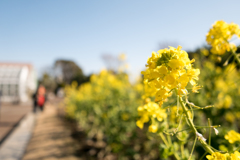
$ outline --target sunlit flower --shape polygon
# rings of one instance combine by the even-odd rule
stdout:
[[[238,141],[240,142],[240,134],[233,130],[230,131],[226,134],[224,138],[230,142],[228,143],[234,143]]]
[[[228,51],[233,50],[231,51],[236,51],[236,45],[232,43],[229,43],[229,41],[232,37],[234,35],[238,36],[240,39],[240,30],[238,25],[233,23],[228,24],[222,20],[218,21],[215,22],[215,23],[209,31],[206,36],[206,40],[208,44],[212,46],[211,52],[215,54],[221,55]]]
[[[150,125],[148,130],[150,131],[148,132],[156,133],[158,129],[157,125],[151,124],[153,125]]]
[[[192,68],[192,64],[195,60],[189,60],[187,52],[183,51],[180,46],[177,48],[172,47],[164,49],[158,51],[158,54],[152,51],[152,56],[148,60],[146,65],[147,69],[141,73],[144,75],[144,84],[153,91],[150,93],[154,93],[156,102],[160,102],[160,106],[166,99],[172,95],[172,90],[177,89],[180,96],[188,94],[186,87],[189,83],[194,86],[193,91],[196,92],[200,88],[197,84],[198,76],[201,70]]]
[[[192,88],[192,92],[195,93],[199,93],[199,91],[197,91],[203,87],[196,85],[195,84]]]
[[[235,151],[235,152],[229,155],[228,153],[224,154],[217,152],[212,153],[212,155],[208,155],[205,157],[209,160],[240,160],[240,153],[237,151]]]
[[[211,155],[207,155],[206,158],[209,160],[229,160],[227,159],[229,155],[230,154],[224,154],[217,152],[212,153]]]
[[[231,155],[231,160],[240,160],[240,153],[237,151],[236,151],[232,154]]]
[[[149,122],[150,119],[155,119],[160,122],[164,120],[167,116],[166,111],[163,109],[159,108],[158,104],[157,104],[153,102],[149,101],[149,99],[148,98],[147,104],[138,107],[138,113],[140,117],[140,118],[136,123],[137,126],[142,129],[145,123]],[[155,133],[157,130],[158,129],[156,124],[153,121],[151,126],[149,126],[149,131]]]

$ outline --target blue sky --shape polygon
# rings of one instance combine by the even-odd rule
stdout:
[[[201,1],[184,0],[184,1],[174,0],[167,1],[155,0],[149,1],[145,0],[55,0],[0,0],[0,62],[23,62],[32,63],[37,71],[41,71],[47,66],[53,65],[54,61],[61,58],[75,61],[83,70],[85,74],[95,73],[105,66],[105,65],[100,55],[107,54],[117,55],[124,52],[127,56],[127,61],[130,66],[130,73],[137,75],[143,69],[148,57],[152,51],[158,51],[160,44],[168,43],[178,44],[182,46],[184,50],[192,50],[205,44],[205,36],[212,24],[217,20],[224,20],[229,23],[232,22],[240,24],[239,12],[240,0],[231,1],[215,0],[209,1],[205,0]]]

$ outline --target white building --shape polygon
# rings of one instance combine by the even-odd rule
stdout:
[[[32,94],[36,91],[37,85],[37,80],[35,72],[32,65],[31,64],[11,63],[0,63],[0,81],[1,101],[4,102],[25,102],[31,99]]]

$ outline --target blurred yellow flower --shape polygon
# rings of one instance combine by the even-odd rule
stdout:
[[[231,160],[240,160],[240,153],[237,151],[235,151],[234,154],[231,154]]]
[[[123,53],[119,55],[119,60],[123,61],[126,60],[126,55]]]
[[[142,129],[144,125],[144,123],[147,123],[151,118],[156,119],[161,122],[162,121],[167,117],[166,110],[160,108],[158,104],[155,103],[150,101],[150,99],[147,99],[147,104],[138,107],[138,113],[140,117],[140,118],[136,123],[137,126]],[[152,132],[157,131],[157,127],[155,123],[152,122],[152,124],[149,128],[149,131]]]
[[[240,160],[240,153],[237,151],[235,151],[235,152],[229,155],[229,153],[224,154],[217,152],[212,153],[212,155],[208,155],[205,157],[209,160]]]
[[[199,91],[197,91],[203,87],[196,85],[195,84],[192,88],[192,92],[195,93],[199,93]]]
[[[232,104],[232,100],[231,96],[227,95],[226,95],[224,99],[223,106],[223,107],[227,109],[230,108],[231,104]]]
[[[126,121],[129,120],[130,117],[129,114],[125,113],[124,112],[121,116],[122,120]]]
[[[203,55],[208,56],[209,55],[209,51],[206,49],[204,48],[200,50]]]
[[[235,52],[236,51],[236,47],[235,44],[229,43],[229,41],[232,37],[234,35],[238,36],[240,39],[240,30],[238,25],[233,23],[228,24],[222,20],[218,21],[215,22],[215,23],[209,31],[206,36],[206,40],[208,44],[212,46],[211,52],[215,54],[221,55],[225,53],[226,52],[231,50]]]
[[[235,117],[233,113],[229,112],[227,112],[225,116],[225,119],[229,122],[233,123],[235,121]]]
[[[237,119],[240,119],[240,112],[235,112],[235,115]]]
[[[156,133],[158,129],[157,125],[151,124],[153,125],[150,125],[148,130],[150,131],[148,132]]]
[[[229,141],[229,143],[234,143],[238,141],[240,142],[240,134],[236,132],[233,130],[229,131],[224,137],[225,139]]]
[[[230,155],[228,154],[222,154],[218,152],[215,152],[210,155],[208,155],[205,157],[209,160],[229,160],[226,158]]]

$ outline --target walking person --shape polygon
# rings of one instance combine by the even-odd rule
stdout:
[[[33,102],[34,100],[33,104],[34,102],[33,107],[33,111],[35,114],[38,107],[39,107],[42,112],[44,110],[44,106],[46,99],[46,90],[44,86],[40,84],[38,87],[37,91],[36,92],[33,96]]]

